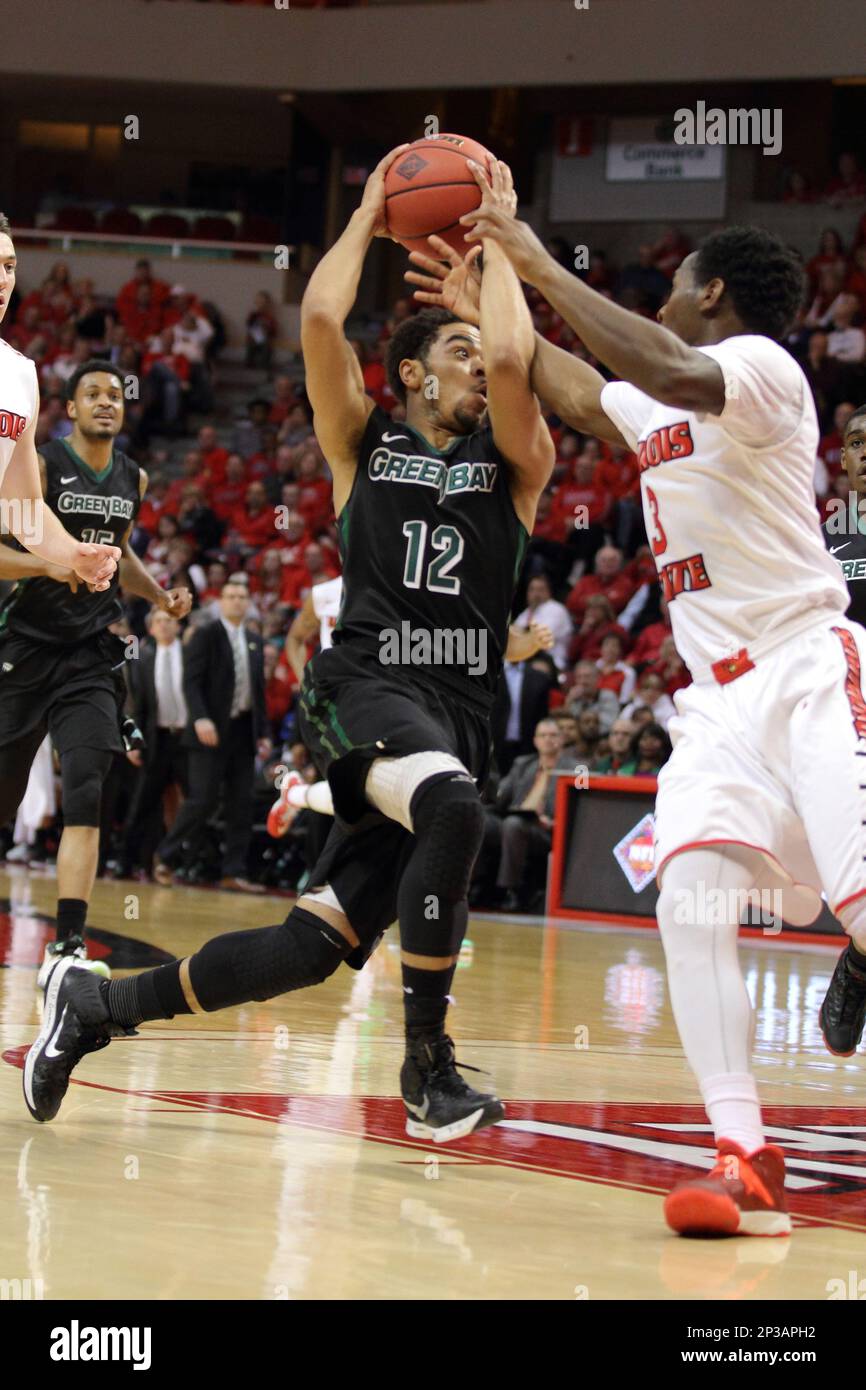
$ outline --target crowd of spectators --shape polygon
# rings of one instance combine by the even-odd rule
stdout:
[[[225,579],[241,576],[250,594],[247,620],[263,637],[269,735],[276,751],[259,775],[257,816],[271,799],[274,767],[288,762],[315,777],[296,730],[297,677],[286,651],[286,633],[313,585],[340,573],[329,471],[314,435],[301,373],[274,372],[276,317],[268,294],[257,295],[246,322],[246,364],[260,371],[260,384],[235,419],[215,411],[214,371],[226,335],[218,309],[159,277],[145,260],[113,298],[99,298],[91,281],[72,285],[67,265],[58,263],[42,286],[23,294],[5,329],[8,340],[37,363],[43,396],[39,441],[68,433],[62,386],[79,361],[103,354],[141,383],[140,397],[130,399],[122,444],[146,467],[151,481],[133,535],[133,545],[161,586],[189,588],[194,597],[188,631],[216,617]],[[553,649],[507,669],[492,720],[500,783],[491,787],[490,822],[512,827],[489,832],[475,896],[522,902],[550,830],[551,761],[597,774],[654,777],[668,756],[673,697],[690,679],[676,646],[643,527],[637,459],[627,450],[578,433],[549,417],[557,457],[549,486],[541,498],[514,606],[517,627],[539,622],[552,630]],[[810,291],[787,347],[802,363],[816,400],[822,431],[815,488],[823,505],[841,489],[841,433],[848,415],[866,396],[864,318],[866,311],[866,214],[850,248],[829,228],[806,266]],[[690,244],[673,227],[619,268],[597,251],[583,275],[596,288],[642,314],[654,316]],[[395,326],[415,310],[411,299],[401,298],[384,321],[357,323],[354,343],[368,393],[397,419],[404,416],[387,383],[383,350]],[[254,838],[249,876],[293,888],[305,865],[302,852]],[[527,293],[537,331],[580,358],[593,361],[573,331],[535,291]],[[149,872],[149,863],[120,855],[126,790],[109,802],[104,853],[124,871]],[[127,602],[125,629],[147,640],[145,606]],[[549,250],[568,265],[568,246],[554,239]]]

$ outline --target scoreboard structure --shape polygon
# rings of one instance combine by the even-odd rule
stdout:
[[[656,778],[620,776],[590,776],[588,785],[577,787],[571,775],[560,775],[557,788],[552,848],[549,864],[546,909],[548,918],[617,923],[655,929],[658,892],[654,876],[653,823],[656,788]],[[807,928],[773,923],[771,931],[751,914],[745,914],[740,928],[742,936],[811,944],[842,945],[847,938],[825,902],[817,920]]]

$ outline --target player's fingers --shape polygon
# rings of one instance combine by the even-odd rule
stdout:
[[[471,248],[464,259],[465,263],[469,269],[474,269],[478,260],[482,253],[482,249],[479,245]]]
[[[441,262],[422,252],[412,250],[409,254],[410,262],[430,275],[434,275],[439,279],[443,279],[447,276],[448,270]]]
[[[436,253],[439,261],[446,261],[451,268],[458,268],[461,262],[461,258],[458,252],[440,237],[435,234],[431,234],[427,239],[429,244]]]
[[[412,297],[420,303],[424,303],[439,307],[441,306],[442,300],[441,295],[430,293],[419,290],[415,290]]]
[[[442,284],[442,280],[429,276],[421,275],[415,272],[408,271],[404,273],[404,279],[422,289],[433,292],[441,290]]]
[[[409,148],[409,142],[405,142],[387,153],[379,162],[373,172],[374,175],[380,173],[385,174],[390,166],[399,156],[404,151]]]
[[[513,176],[509,166],[503,161],[497,161],[498,170],[500,174],[501,186],[506,193],[512,193],[514,190]]]
[[[467,160],[467,166],[481,189],[485,193],[490,191],[491,184],[487,174],[483,168],[472,159]]]

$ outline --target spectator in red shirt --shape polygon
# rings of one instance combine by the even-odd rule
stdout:
[[[539,496],[537,504],[535,523],[532,534],[533,540],[542,540],[555,543],[563,546],[566,538],[567,519],[555,508],[553,495],[549,492],[544,492]]]
[[[265,689],[265,706],[273,740],[278,740],[282,724],[293,702],[293,690],[285,666],[279,666],[280,650],[271,642],[266,642],[263,648],[263,654]]]
[[[286,611],[286,605],[282,595],[284,577],[282,562],[278,550],[265,550],[255,558],[250,580],[250,591],[255,597],[257,609],[262,617],[277,610]]]
[[[273,477],[277,470],[277,446],[278,432],[277,427],[270,425],[265,425],[261,432],[261,442],[260,447],[247,461],[247,474],[250,480],[266,480]]]
[[[166,499],[167,508],[173,512],[177,512],[185,487],[190,483],[194,483],[202,488],[203,495],[207,495],[206,477],[203,471],[202,459],[199,450],[194,448],[186,451],[183,458],[180,475],[170,485]]]
[[[866,200],[866,176],[860,168],[856,154],[845,152],[839,156],[837,164],[837,175],[828,182],[824,194],[825,200],[837,207]]]
[[[151,285],[143,281],[138,287],[134,304],[119,311],[121,323],[132,341],[138,344],[147,343],[163,329],[161,306],[155,302]]]
[[[661,617],[659,621],[648,625],[640,631],[630,655],[630,661],[637,669],[651,665],[659,660],[663,641],[672,634],[667,600],[662,598],[660,602]]]
[[[611,689],[622,705],[631,698],[636,683],[636,674],[633,667],[623,659],[625,647],[623,636],[616,632],[609,632],[602,638],[600,654],[596,662],[599,672],[599,689]]]
[[[300,608],[307,594],[313,585],[336,577],[337,573],[327,562],[322,547],[312,541],[305,548],[303,554],[303,568],[293,567],[284,573],[283,598],[293,609]]]
[[[613,496],[599,481],[597,471],[598,465],[586,448],[574,461],[570,478],[564,479],[554,491],[554,512],[564,520],[567,539],[573,558],[588,562],[598,550],[604,539],[604,532],[612,516]]]
[[[220,483],[212,484],[210,488],[210,504],[218,518],[223,522],[229,522],[238,508],[242,506],[248,483],[245,464],[241,456],[235,453],[228,456],[225,466],[224,480]]]
[[[580,451],[580,438],[576,432],[568,428],[564,428],[561,432],[556,448],[556,458],[552,478],[555,484],[566,478],[571,477],[573,464]]]
[[[249,554],[265,546],[275,538],[275,508],[268,503],[265,487],[259,480],[249,483],[246,491],[244,504],[236,509],[231,517],[229,534],[226,538],[227,547],[242,554]]]
[[[209,485],[224,482],[226,465],[229,457],[229,451],[220,444],[216,429],[210,425],[205,425],[199,429],[197,437],[197,444],[201,457],[204,472],[207,476]]]
[[[623,553],[615,547],[603,546],[595,555],[595,573],[582,577],[573,588],[565,604],[576,620],[582,621],[587,600],[591,595],[600,593],[609,598],[615,613],[619,613],[625,606],[634,591],[634,584],[628,575],[623,572]]]
[[[658,658],[648,669],[662,678],[666,693],[672,697],[677,690],[687,687],[691,682],[691,677],[685,664],[675,646],[672,634],[663,639]]]
[[[298,465],[298,480],[300,489],[298,509],[307,521],[308,529],[312,530],[326,523],[331,511],[332,487],[331,481],[323,476],[322,457],[317,445],[303,453]]]
[[[856,297],[861,315],[866,311],[866,244],[861,244],[855,248],[852,254],[850,267],[843,287],[846,292]]]
[[[150,477],[147,493],[141,505],[137,520],[137,526],[152,536],[156,533],[158,520],[164,509],[168,490],[168,482],[161,473],[153,473]]]
[[[150,287],[152,302],[158,307],[162,307],[169,296],[170,288],[167,283],[153,277],[150,262],[146,259],[140,259],[135,265],[133,277],[123,285],[117,296],[116,303],[118,314],[122,319],[124,314],[135,309],[138,302],[138,291],[143,284]]]
[[[297,395],[294,384],[290,377],[284,375],[276,378],[274,384],[274,399],[270,407],[269,422],[279,427],[289,413],[298,403]]]
[[[568,664],[583,660],[596,661],[601,654],[604,638],[611,634],[619,636],[625,651],[630,640],[624,628],[616,622],[614,611],[609,598],[602,594],[594,594],[587,598],[583,620],[572,638],[568,653]]]

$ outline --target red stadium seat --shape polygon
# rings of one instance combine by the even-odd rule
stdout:
[[[226,217],[204,215],[197,219],[193,228],[193,236],[198,239],[216,241],[231,241],[235,239],[235,225]]]
[[[139,215],[128,209],[122,208],[113,208],[103,214],[100,220],[100,230],[106,234],[125,235],[139,235],[142,228],[142,221]]]
[[[188,238],[192,235],[188,220],[176,214],[158,213],[148,219],[146,226],[146,234],[153,236],[172,238]]]
[[[97,225],[96,218],[93,212],[89,209],[74,207],[67,207],[60,210],[55,217],[54,229],[63,231],[76,232],[82,232],[95,230]]]

